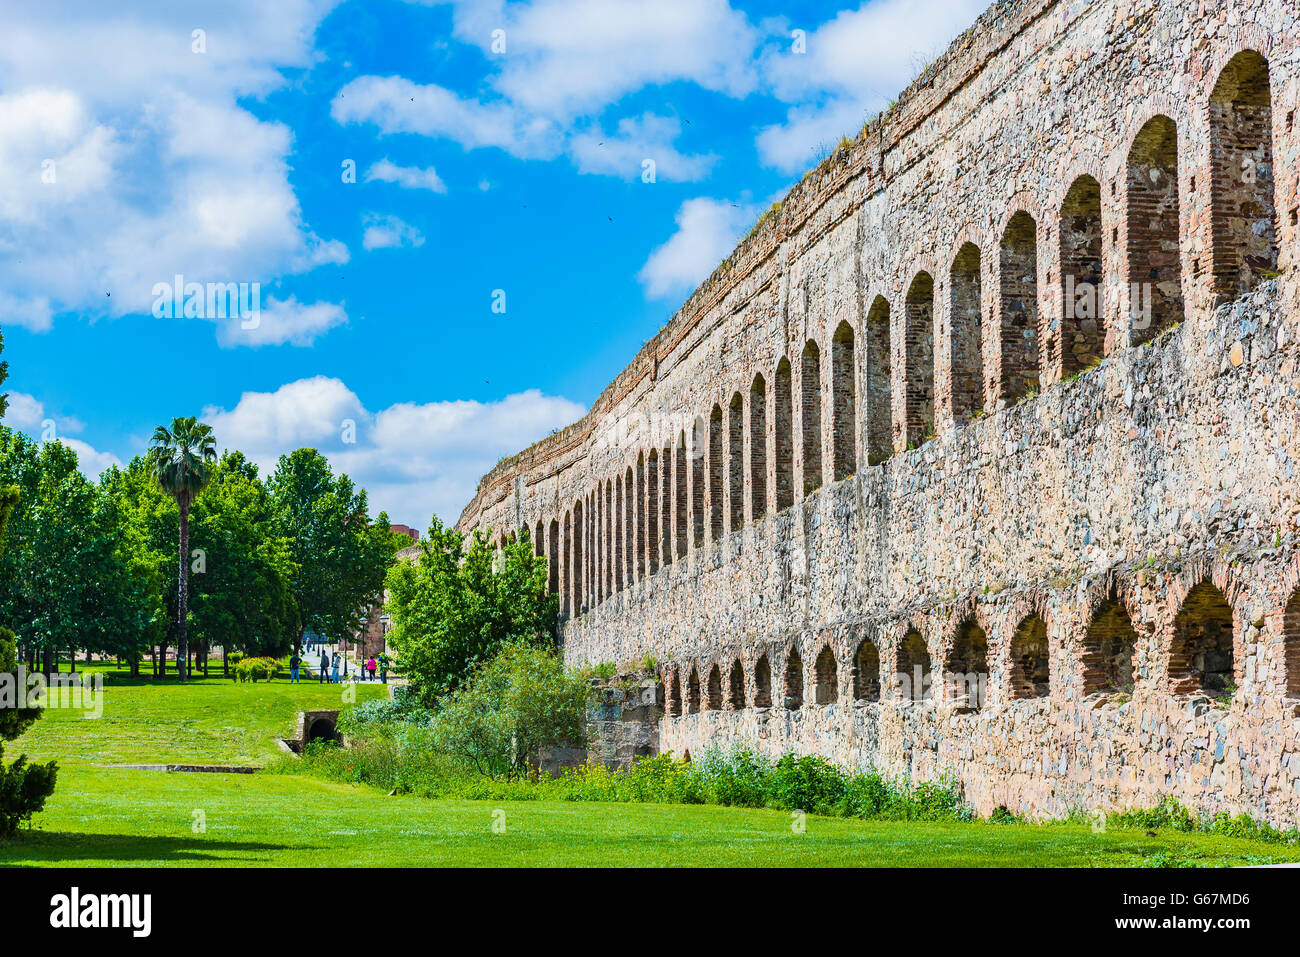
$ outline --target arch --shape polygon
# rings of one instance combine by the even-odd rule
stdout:
[[[896,665],[896,672],[899,677],[901,688],[901,696],[904,701],[921,702],[929,699],[932,695],[932,666],[929,651],[924,638],[918,630],[912,629],[905,634],[898,647]]]
[[[625,518],[623,479],[621,475],[615,478],[615,492],[612,513],[613,535],[613,547],[612,551],[613,565],[613,573],[616,591],[622,591],[625,586],[625,560],[624,556],[625,538],[624,524]]]
[[[775,376],[774,405],[774,466],[776,501],[777,512],[793,506],[795,485],[794,474],[793,426],[792,409],[792,376],[790,361],[783,357],[778,364]]]
[[[708,671],[707,692],[705,699],[705,709],[712,711],[722,710],[724,704],[722,688],[721,674],[719,666],[715,663]]]
[[[693,665],[689,674],[687,686],[687,709],[689,714],[696,714],[700,712],[701,708],[701,692],[700,681],[697,669]]]
[[[689,542],[687,527],[688,500],[686,436],[683,429],[679,434],[675,457],[674,485],[675,537],[676,554],[679,559],[686,556]]]
[[[572,590],[572,567],[571,563],[572,549],[572,512],[565,512],[562,531],[563,539],[561,558],[561,567],[563,578],[559,592],[561,597],[560,606],[560,612],[565,615],[570,614]]]
[[[646,460],[645,472],[646,482],[644,498],[645,504],[647,535],[647,574],[652,575],[657,573],[662,552],[659,524],[659,493],[660,487],[659,464],[659,455],[657,450],[651,449]]]
[[[667,710],[669,715],[674,717],[682,715],[682,695],[679,670],[675,667],[671,670],[668,694]]]
[[[630,486],[634,490],[632,495],[635,515],[634,568],[637,582],[643,580],[647,574],[647,502],[649,497],[647,491],[646,461],[644,452],[638,453],[635,475],[635,484]]]
[[[832,395],[831,422],[833,469],[834,480],[838,481],[853,475],[856,469],[856,372],[854,332],[852,326],[846,321],[839,324],[832,337],[831,376]]]
[[[532,538],[535,556],[540,557],[544,555],[543,523],[539,518],[535,526],[535,530],[532,534]]]
[[[952,405],[954,420],[958,425],[965,422],[984,407],[982,328],[981,258],[980,249],[970,241],[962,245],[954,259],[950,273],[950,342]]]
[[[815,341],[809,340],[804,347],[801,357],[801,416],[803,491],[804,496],[810,495],[822,486],[821,387],[820,350]]]
[[[1138,637],[1127,610],[1122,602],[1113,599],[1102,603],[1095,613],[1085,635],[1082,659],[1083,669],[1083,694],[1099,692],[1131,693],[1134,688],[1134,656]]]
[[[708,455],[709,517],[709,533],[711,542],[718,542],[723,534],[723,414],[720,405],[715,404],[710,415]]]
[[[692,541],[695,548],[703,547],[704,542],[705,516],[705,469],[707,450],[707,431],[702,417],[694,420],[691,453],[691,485]]]
[[[1250,292],[1262,279],[1276,272],[1279,258],[1275,204],[1275,182],[1272,128],[1272,106],[1268,60],[1255,50],[1243,50],[1225,66],[1210,97],[1209,112],[1211,159],[1212,251],[1214,293],[1221,299],[1235,298]]]
[[[337,743],[343,739],[337,732],[335,721],[325,717],[319,717],[312,720],[304,736],[304,743],[323,742]]]
[[[1178,174],[1178,133],[1174,121],[1167,116],[1157,115],[1147,122],[1138,133],[1129,152],[1126,175],[1127,191],[1127,277],[1130,288],[1130,320],[1133,346],[1146,343],[1184,318],[1184,300],[1181,286],[1180,213]]]
[[[625,471],[623,504],[624,520],[624,558],[626,583],[630,589],[637,581],[636,543],[635,484],[632,466],[628,466]]]
[[[932,275],[923,271],[915,276],[909,288],[906,299],[904,341],[905,348],[904,445],[914,449],[924,443],[934,432],[934,392],[933,325],[934,285]]]
[[[870,639],[864,639],[860,644],[855,654],[854,689],[855,698],[862,701],[875,702],[880,701],[880,661],[878,649]]]
[[[1293,593],[1283,613],[1283,651],[1285,674],[1284,693],[1289,697],[1300,698],[1300,586]]]
[[[877,295],[867,316],[865,342],[866,349],[864,395],[867,424],[867,459],[869,466],[885,462],[893,454],[890,304],[881,296]]]
[[[729,709],[734,711],[745,710],[745,690],[743,665],[739,658],[733,662],[729,675],[727,705]]]
[[[804,679],[802,661],[797,649],[792,649],[788,655],[783,677],[783,703],[785,708],[789,710],[796,710],[802,707],[804,696]]]
[[[755,679],[755,690],[753,702],[755,708],[770,708],[772,704],[771,691],[771,669],[768,657],[764,655],[757,660],[754,671]]]
[[[835,703],[838,699],[837,661],[831,648],[828,644],[823,646],[814,662],[814,675],[813,698],[815,704],[820,705]]]
[[[1010,666],[1008,696],[1009,700],[1017,700],[1047,697],[1050,693],[1050,657],[1046,623],[1036,615],[1030,615],[1021,622],[1012,637],[1010,645]]]
[[[584,527],[583,516],[583,504],[580,498],[575,502],[572,513],[573,517],[573,535],[571,573],[571,606],[575,616],[581,615],[585,610],[583,550]]]
[[[603,523],[606,541],[603,547],[603,565],[602,572],[605,582],[606,595],[611,595],[622,586],[615,583],[616,575],[616,524],[614,486],[610,479],[605,479],[605,505]]]
[[[1008,223],[1000,244],[1000,310],[999,323],[1001,354],[1000,398],[1012,403],[1022,400],[1038,390],[1040,381],[1038,335],[1037,225],[1032,216],[1022,210],[1016,213]]]
[[[552,519],[549,525],[548,545],[547,549],[548,571],[548,592],[554,595],[559,593],[559,556],[560,544],[559,523],[557,519]]]
[[[945,679],[948,684],[952,702],[959,711],[971,712],[980,710],[986,698],[988,671],[988,639],[984,630],[974,618],[969,618],[959,626],[945,664]]]
[[[767,433],[766,410],[766,383],[761,375],[756,375],[750,387],[750,423],[749,427],[750,445],[751,518],[756,522],[766,516],[767,504]]]
[[[730,402],[728,412],[728,505],[729,531],[739,531],[744,525],[744,455],[743,400],[740,393],[735,392]]]
[[[1081,175],[1073,182],[1063,202],[1060,220],[1060,260],[1062,305],[1060,336],[1062,377],[1072,376],[1100,361],[1103,356],[1104,322],[1103,258],[1101,186],[1091,175]]]
[[[672,537],[674,521],[673,510],[673,464],[672,449],[671,444],[663,448],[660,460],[661,473],[658,488],[660,496],[660,547],[663,566],[671,565],[674,559]]]
[[[1233,612],[1223,594],[1211,581],[1203,581],[1189,592],[1175,620],[1169,662],[1171,689],[1175,694],[1202,691],[1215,695],[1225,695],[1235,692]]]

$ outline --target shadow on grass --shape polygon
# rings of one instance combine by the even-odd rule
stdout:
[[[182,838],[177,837],[97,834],[55,831],[24,831],[10,841],[0,843],[0,865],[17,866],[90,859],[108,862],[165,862],[213,863],[224,862],[249,863],[272,860],[268,852],[293,850],[303,852],[324,849],[306,845],[290,845],[210,839],[197,836]]]

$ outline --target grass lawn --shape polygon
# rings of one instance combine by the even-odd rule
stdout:
[[[1207,836],[1114,829],[1099,836],[1083,825],[893,824],[808,816],[806,833],[795,834],[786,812],[715,807],[537,802],[501,803],[391,798],[373,789],[330,782],[303,775],[172,773],[106,767],[124,763],[261,763],[275,756],[274,738],[291,730],[298,709],[338,707],[340,687],[277,682],[241,685],[213,677],[184,686],[115,678],[106,687],[103,719],[87,720],[74,713],[50,711],[22,738],[6,748],[10,758],[25,750],[34,759],[57,758],[61,766],[58,789],[31,829],[0,848],[0,864],[96,866],[147,865],[217,866],[642,865],[777,866],[1120,866],[1144,863],[1260,863],[1300,859],[1300,849]],[[382,694],[383,688],[359,686],[358,697]],[[494,833],[493,821],[504,821],[504,833]]]

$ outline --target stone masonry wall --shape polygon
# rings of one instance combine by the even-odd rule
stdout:
[[[956,774],[977,806],[1059,816],[1070,809],[1150,804],[1169,793],[1204,811],[1245,811],[1283,825],[1300,818],[1300,485],[1297,481],[1297,184],[1300,0],[1010,1],[996,4],[881,117],[794,188],[575,424],[489,472],[459,523],[501,539],[525,533],[548,557],[566,657],[573,664],[658,662],[666,705],[659,748],[679,752],[743,741],[776,754],[794,750],[919,778]]]

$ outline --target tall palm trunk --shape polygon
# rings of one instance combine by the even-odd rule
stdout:
[[[178,616],[177,627],[178,631],[177,662],[178,679],[183,683],[187,676],[187,655],[188,651],[187,634],[188,565],[189,517],[189,503],[181,501],[179,505],[179,573],[178,596]]]

